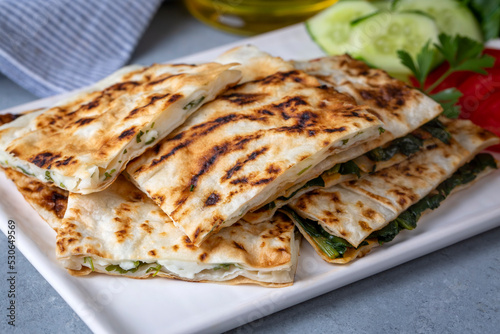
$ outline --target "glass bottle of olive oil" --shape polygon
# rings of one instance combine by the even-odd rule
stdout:
[[[338,1],[336,0],[184,0],[187,7],[193,16],[205,23],[227,31],[240,34],[251,35],[265,32],[303,21]]]

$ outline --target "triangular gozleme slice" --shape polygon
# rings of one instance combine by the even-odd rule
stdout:
[[[277,215],[272,220],[259,224],[238,223],[210,237],[201,247],[197,247],[176,227],[165,213],[151,200],[121,175],[111,186],[101,192],[86,195],[70,194],[65,217],[58,229],[56,250],[58,259],[72,274],[81,275],[88,274],[93,271],[107,274],[141,278],[156,276],[181,279],[190,281],[223,282],[232,284],[249,283],[278,287],[292,284],[296,268],[300,239],[295,239],[294,224],[285,215]]]
[[[293,68],[285,62],[285,69],[261,79],[238,85],[204,106],[173,133],[128,165],[127,171],[132,181],[158,204],[187,235],[196,245],[200,245],[206,238],[223,228],[231,225],[251,209],[260,205],[275,193],[291,186],[298,177],[330,155],[343,151],[357,144],[378,136],[381,124],[378,119],[365,109],[354,104],[351,98],[319,83],[315,78]]]
[[[234,64],[207,63],[198,65],[177,64],[173,65],[156,64],[148,67],[136,66],[125,67],[86,90],[50,108],[23,115],[12,122],[0,127],[0,163],[2,167],[16,169],[43,182],[52,183],[71,192],[89,193],[101,190],[110,184],[125,167],[127,163],[164,137],[183,122],[204,103],[211,100],[228,87],[237,83],[241,76],[240,72],[231,68]]]
[[[412,206],[424,198],[465,164],[475,157],[477,153],[487,147],[498,143],[499,139],[491,133],[478,127],[466,120],[443,120],[452,135],[449,145],[435,139],[434,143],[429,143],[420,151],[408,159],[396,165],[365,176],[358,180],[350,181],[325,189],[311,191],[293,200],[288,205],[299,215],[294,217],[298,227],[306,238],[326,261],[334,263],[345,263],[368,250],[376,244],[377,240],[367,240],[374,232],[382,229]],[[314,234],[319,231],[343,239],[350,244],[343,257],[329,257],[321,248]],[[480,161],[473,163],[482,167],[475,172],[479,177],[490,171],[489,165]],[[298,222],[300,216],[313,225],[319,225],[312,234],[307,232],[307,221]],[[472,174],[459,178],[463,182],[474,180]],[[447,188],[453,190],[458,185],[465,186],[469,183],[451,184]],[[288,211],[292,218],[295,213]]]
[[[377,116],[383,123],[383,128],[379,137],[356,146],[350,149],[328,157],[316,166],[303,173],[293,186],[267,201],[264,206],[246,215],[244,219],[255,221],[263,221],[269,218],[281,207],[290,201],[292,197],[296,197],[310,190],[317,188],[327,187],[353,177],[353,175],[342,175],[337,172],[331,173],[330,170],[336,165],[350,161],[380,146],[387,144],[391,141],[409,134],[438,116],[442,111],[441,106],[423,93],[401,81],[391,77],[383,70],[371,68],[366,64],[347,55],[325,57],[306,61],[292,61],[294,67],[318,78],[320,82],[332,87],[338,91],[350,95],[359,104],[369,107],[371,112]],[[377,169],[394,164],[397,160],[405,157],[400,155],[389,161],[377,163]],[[368,172],[374,171],[372,163]],[[354,161],[360,168],[359,161]],[[425,132],[419,128],[420,133]]]

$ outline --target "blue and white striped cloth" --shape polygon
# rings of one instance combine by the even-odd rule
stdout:
[[[0,0],[0,71],[17,83],[38,96],[48,96],[88,85],[108,75],[125,64],[142,34],[159,6],[163,0]]]

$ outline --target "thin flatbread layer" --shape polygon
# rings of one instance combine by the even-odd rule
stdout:
[[[383,122],[386,130],[392,134],[393,138],[400,137],[414,130],[437,116],[442,112],[442,108],[433,100],[418,90],[397,79],[391,77],[383,70],[370,68],[367,64],[361,61],[352,59],[349,55],[343,55],[320,58],[308,61],[299,61],[293,62],[294,67],[318,78],[323,82],[353,97],[359,104],[368,105],[374,113],[378,115]]]
[[[2,169],[1,169],[6,175],[16,186],[18,190],[26,200],[35,210],[40,216],[44,220],[55,230],[59,227],[66,210],[68,192],[60,188],[50,184],[46,184],[13,169]],[[23,114],[27,114],[40,109],[22,112],[22,114],[0,114],[0,125],[6,124],[11,122],[19,117]]]
[[[11,122],[0,127],[0,159],[2,167],[15,168],[30,176],[34,176],[43,182],[52,182],[57,186],[73,192],[86,193],[98,191],[108,186],[125,167],[128,161],[139,155],[178,126],[204,102],[208,102],[229,86],[239,81],[241,75],[239,71],[230,69],[232,64],[207,63],[200,65],[165,65],[157,64],[147,67],[133,66],[122,69],[85,91],[51,108],[38,111],[22,116]]]
[[[500,140],[495,135],[476,126],[467,120],[455,120],[449,122],[448,127],[453,133],[458,128],[466,130],[467,135],[462,135],[457,138],[453,137],[449,144],[436,140],[434,144],[427,146],[412,157],[396,165],[366,176],[358,180],[346,182],[327,189],[317,190],[305,194],[289,203],[290,207],[302,217],[316,221],[329,233],[344,239],[355,247],[359,246],[363,240],[373,232],[382,228],[411,206],[428,194],[480,151],[489,146],[496,144]]]
[[[44,221],[48,223],[50,227],[56,230],[60,225],[65,213],[67,204],[67,200],[69,192],[53,185],[44,183],[35,178],[27,176],[22,173],[12,169],[3,169],[6,175],[16,186],[27,202],[31,205]]]
[[[241,64],[233,67],[233,69],[239,70],[242,74],[241,83],[247,82],[264,78],[277,72],[284,72],[293,70],[294,68],[290,63],[285,61],[279,57],[274,57],[252,45],[244,45],[229,50],[216,58],[215,61],[222,64],[232,64],[237,63]]]
[[[66,214],[57,235],[57,258],[71,273],[79,275],[91,273],[92,266],[95,272],[139,278],[158,276],[193,281],[260,284],[266,286],[284,286],[292,284],[297,262],[300,239],[295,239],[294,224],[285,215],[278,215],[268,222],[256,224],[246,223],[237,223],[210,237],[201,247],[197,247],[176,227],[165,213],[151,200],[121,175],[117,180],[104,191],[87,195],[70,194]]]
[[[323,83],[354,98],[357,103],[369,107],[371,112],[379,118],[383,124],[384,133],[377,138],[336,155],[332,155],[310,170],[297,180],[296,185],[287,190],[284,196],[288,196],[295,191],[309,180],[319,176],[322,172],[331,168],[336,164],[351,160],[375,148],[383,145],[396,138],[401,137],[413,131],[438,116],[442,111],[442,107],[432,99],[416,89],[399,80],[391,77],[383,70],[370,68],[367,64],[361,61],[352,59],[349,55],[323,57],[308,61],[292,61],[294,67],[316,77]]]
[[[356,173],[342,174],[338,171],[330,169],[324,172],[318,177],[308,182],[300,188],[296,187],[295,191],[286,197],[282,196],[277,198],[271,203],[254,211],[248,212],[242,219],[255,222],[263,221],[267,220],[271,217],[281,208],[289,203],[295,198],[297,198],[308,192],[318,189],[328,188],[341,183],[357,179],[367,174],[387,168],[406,160],[410,156],[400,153],[398,153],[389,159],[384,161],[372,161],[366,154],[351,160],[359,169],[359,177]],[[424,147],[434,144],[437,140],[420,128],[411,133],[421,138]],[[356,146],[351,150],[357,150]],[[364,143],[359,146],[368,145]],[[391,145],[390,141],[387,145]],[[343,152],[338,155],[343,155]]]
[[[342,257],[336,258],[331,258],[326,254],[322,250],[316,243],[314,239],[307,233],[301,225],[297,221],[296,225],[303,236],[313,247],[317,253],[324,261],[335,264],[346,264],[369,253],[372,249],[380,245],[377,239],[373,239],[369,238],[364,240],[362,244],[356,248],[348,248],[345,252]],[[479,180],[480,180],[496,170],[488,168],[478,175],[475,180],[459,187],[455,188],[450,195],[454,194],[456,192],[464,190],[470,187]],[[358,201],[360,200],[365,201],[366,199],[358,195],[356,199]],[[432,210],[426,210],[423,214],[430,212]],[[392,213],[386,218],[389,219],[392,217]],[[288,211],[286,215],[291,215]]]
[[[297,177],[321,161],[327,156],[341,151],[379,135],[380,121],[362,107],[354,105],[349,97],[327,87],[321,87],[316,79],[300,71],[295,70],[287,72],[278,72],[263,79],[236,86],[203,107],[174,133],[128,165],[127,171],[132,181],[158,204],[186,234],[194,244],[199,245],[210,235],[234,223],[251,209],[258,206],[275,193],[291,186]]]
[[[280,197],[292,197],[300,196],[305,190],[299,191],[308,181],[321,176],[327,187],[347,179],[334,174],[322,174],[325,170],[329,170],[337,164],[352,160],[377,147],[382,146],[417,129],[439,115],[442,111],[441,106],[423,93],[399,80],[392,78],[384,71],[370,68],[365,63],[353,59],[347,55],[326,57],[307,61],[292,61],[294,67],[314,76],[327,85],[337,90],[353,97],[357,104],[369,107],[371,112],[383,122],[383,133],[378,137],[359,145],[354,146],[350,149],[328,157],[321,162],[301,175],[292,186],[264,202],[263,206],[255,208],[243,219],[256,220],[266,220],[275,212],[289,201],[276,200]],[[380,168],[390,166],[393,162],[404,160],[407,156],[399,155],[390,161],[380,164]]]

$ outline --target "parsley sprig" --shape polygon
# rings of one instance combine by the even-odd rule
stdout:
[[[495,60],[492,56],[482,54],[484,48],[483,44],[469,38],[461,36],[451,36],[443,33],[439,35],[439,43],[434,43],[434,48],[431,47],[430,42],[426,43],[417,55],[415,60],[406,50],[399,50],[398,55],[403,65],[410,69],[419,83],[419,89],[423,92],[431,97],[443,107],[443,115],[452,118],[457,118],[460,113],[460,107],[456,105],[462,94],[458,89],[454,88],[447,89],[434,94],[431,94],[443,81],[453,73],[459,71],[470,71],[482,74],[487,74],[486,68],[493,67]],[[431,70],[435,60],[439,56],[449,63],[449,69],[429,87],[425,88],[425,84],[427,77]]]

